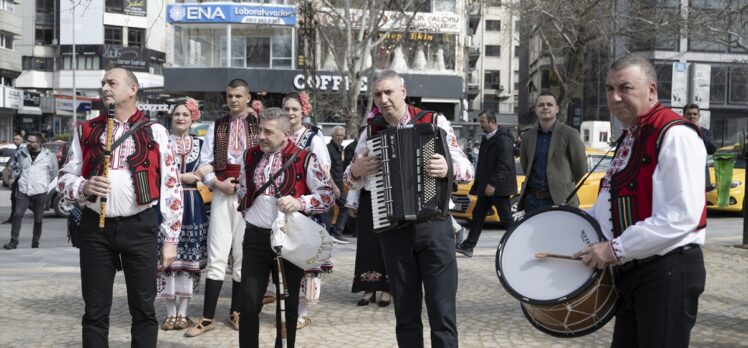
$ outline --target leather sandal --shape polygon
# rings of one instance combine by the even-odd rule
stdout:
[[[179,314],[176,318],[173,329],[176,330],[182,330],[188,328],[192,326],[192,321],[188,318],[190,317],[184,317],[180,315]]]
[[[299,330],[311,324],[311,318],[304,316],[306,317],[299,317],[300,319],[303,318],[303,321],[301,321],[297,320],[297,330]]]
[[[176,317],[172,316],[168,316],[163,322],[160,327],[163,331],[172,330],[175,328],[176,321]]]
[[[232,326],[234,330],[239,330],[240,328],[240,313],[235,311],[236,312],[232,312],[230,316],[230,321]]]
[[[185,337],[194,337],[199,336],[208,331],[214,330],[216,326],[214,320],[214,319],[201,318],[198,324],[188,329],[185,333]]]

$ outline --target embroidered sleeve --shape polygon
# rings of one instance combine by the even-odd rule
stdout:
[[[183,212],[183,192],[181,184],[178,178],[178,171],[173,153],[172,146],[165,128],[158,124],[153,124],[152,128],[154,139],[159,144],[161,178],[160,187],[160,211],[162,218],[160,229],[164,242],[170,244],[177,244],[180,235]]]
[[[204,166],[212,164],[214,160],[214,144],[215,146],[214,132],[215,122],[209,126],[204,138],[203,144],[201,149],[199,167],[201,168]],[[212,169],[212,166],[210,172],[205,174],[202,180],[205,185],[212,189],[215,179],[215,174]]]
[[[306,182],[311,194],[299,197],[303,211],[308,214],[318,214],[326,212],[331,208],[334,203],[334,193],[332,187],[332,182],[329,176],[321,167],[315,155],[312,153],[306,172]]]
[[[80,138],[78,134],[79,128],[75,128],[65,164],[58,173],[58,181],[57,190],[61,193],[63,198],[69,201],[84,201],[86,198],[83,193],[83,188],[87,180],[81,176],[82,164],[82,152],[80,142]]]
[[[247,192],[246,181],[246,165],[245,167],[246,159],[247,154],[248,156],[248,152],[246,149],[243,156],[243,159],[240,164],[241,166],[240,174],[238,179],[239,183],[236,190],[238,198],[238,203],[241,204],[241,202],[245,196]]]
[[[331,164],[331,159],[327,147],[324,143],[322,136],[314,135],[311,145],[311,150],[316,156],[321,167],[325,172],[329,173],[330,168]]]
[[[368,150],[366,142],[367,142],[367,134],[365,129],[361,133],[350,164],[346,168],[343,175],[343,179],[346,186],[353,190],[359,190],[363,188],[365,184],[364,179],[365,177],[363,176],[359,178],[353,178],[350,172],[351,165],[355,162],[357,157],[367,152]]]
[[[454,180],[459,183],[473,180],[474,174],[474,168],[461,149],[457,138],[452,128],[450,122],[442,115],[440,114],[436,116],[437,118],[437,126],[445,130],[447,134],[447,140],[452,161],[453,168]]]

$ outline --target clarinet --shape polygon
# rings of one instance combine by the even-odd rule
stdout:
[[[285,281],[284,270],[281,257],[281,246],[275,248],[277,254],[276,258],[278,271],[278,298],[280,309],[277,313],[277,318],[281,324],[281,337],[282,347],[285,348],[287,347],[287,326],[285,320],[285,299],[288,295],[287,287]]]
[[[100,175],[108,179],[111,157],[111,149],[113,133],[113,123],[115,111],[114,102],[108,106],[107,123],[105,145],[103,166],[102,175]],[[100,197],[100,205],[99,228],[102,229],[105,227],[105,220],[107,205],[107,196]]]

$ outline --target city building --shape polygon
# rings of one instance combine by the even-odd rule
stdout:
[[[206,120],[214,119],[225,113],[225,86],[233,77],[247,80],[254,96],[270,106],[280,106],[282,95],[316,86],[318,94],[334,98],[347,92],[351,82],[345,76],[346,69],[339,69],[330,53],[341,48],[336,45],[332,48],[321,39],[315,40],[316,76],[309,76],[308,62],[300,46],[302,39],[298,23],[302,15],[295,1],[277,0],[273,1],[239,2],[179,1],[168,6],[165,15],[169,27],[171,46],[167,48],[167,61],[173,62],[172,66],[164,69],[165,91],[173,95],[190,95],[204,102]],[[366,65],[378,68],[391,68],[401,73],[407,85],[409,101],[425,108],[441,112],[451,119],[460,119],[463,111],[464,85],[464,47],[466,27],[463,0],[430,0],[418,10],[409,29],[397,20],[379,29],[378,36],[384,40],[364,60]],[[368,95],[368,86],[365,78],[359,98],[359,113],[363,115]],[[341,24],[322,15],[318,24],[321,29]],[[328,115],[317,115],[323,123]],[[318,10],[322,2],[315,2]]]
[[[13,120],[18,110],[23,106],[23,92],[13,87],[16,79],[22,71],[21,61],[21,55],[18,50],[18,41],[21,36],[22,31],[21,18],[18,12],[20,1],[14,0],[0,0],[0,142],[7,141],[9,142],[12,137],[13,127]]]
[[[491,110],[497,112],[497,119],[500,125],[517,126],[519,87],[519,33],[517,29],[519,19],[515,12],[494,2],[474,1],[470,5],[470,28],[473,34],[468,37],[468,57],[467,80],[469,120],[474,121],[480,111]]]
[[[658,96],[661,103],[680,113],[683,106],[693,103],[698,104],[702,110],[701,125],[710,129],[717,144],[721,146],[739,143],[748,129],[748,50],[735,44],[728,44],[728,29],[719,35],[719,27],[731,24],[725,17],[719,25],[712,28],[716,34],[703,31],[696,23],[704,20],[705,15],[718,16],[730,16],[728,5],[733,6],[738,2],[671,0],[644,3],[644,7],[636,8],[654,16],[667,16],[675,27],[645,31],[641,34],[611,37],[607,44],[587,48],[584,61],[584,77],[578,89],[569,92],[569,107],[561,112],[567,114],[566,122],[577,128],[584,121],[613,121],[613,140],[620,131],[620,126],[610,115],[607,105],[605,86],[607,67],[614,58],[629,52],[641,54],[651,59],[656,66],[658,83]],[[530,35],[531,23],[521,23],[520,78],[524,89],[520,95],[520,124],[529,124],[535,121],[534,114],[529,112],[535,97],[542,91],[559,92],[558,78],[551,70],[548,50],[543,46],[539,37]],[[748,37],[748,30],[743,16],[743,22],[735,27],[737,36]],[[617,2],[617,11],[635,11],[631,1]],[[622,20],[618,25],[631,25]],[[562,58],[557,64],[567,64]],[[690,35],[685,28],[692,31]]]
[[[82,2],[63,0],[35,0],[16,5],[16,11],[22,18],[23,33],[20,37],[19,53],[22,57],[23,70],[15,81],[15,87],[23,90],[24,105],[14,120],[13,129],[44,131],[50,134],[70,134],[74,114],[79,121],[95,117],[101,107],[99,99],[101,80],[105,70],[114,67],[124,67],[134,71],[139,80],[142,92],[139,97],[144,105],[153,97],[159,97],[163,87],[162,69],[165,63],[166,27],[161,14],[164,4],[154,1],[138,1],[116,0]]]

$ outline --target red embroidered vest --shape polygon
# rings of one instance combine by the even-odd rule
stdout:
[[[611,177],[611,213],[614,236],[620,236],[627,227],[652,216],[653,186],[652,176],[657,166],[660,145],[667,131],[672,127],[678,125],[684,125],[693,129],[701,136],[700,130],[687,120],[658,103],[649,113],[639,118],[635,138],[627,166]],[[704,200],[704,207],[699,225],[696,230],[702,230],[706,225],[706,205]],[[619,148],[628,131],[624,131],[618,141]]]
[[[411,118],[411,123],[416,124],[425,124],[432,123],[436,124],[437,120],[433,111],[428,111],[420,109],[410,105],[408,105],[408,112]],[[367,136],[371,137],[378,134],[381,130],[385,129],[389,126],[383,115],[377,114],[367,120],[367,128],[368,132]]]
[[[225,170],[227,165],[231,118],[229,114],[215,121],[214,132],[214,160],[212,164],[217,175],[221,171]],[[257,138],[258,130],[258,120],[252,115],[248,115],[245,120],[247,132],[246,137],[247,150],[258,144]]]
[[[306,183],[306,174],[308,165],[311,158],[310,152],[302,150],[289,167],[282,173],[283,182],[277,187],[281,196],[289,195],[298,198],[311,192]],[[241,201],[237,210],[242,212],[249,208],[260,193],[255,191],[259,188],[255,184],[254,175],[258,165],[264,153],[261,150],[259,146],[255,146],[246,151],[245,162],[245,184],[247,188],[247,193]],[[282,150],[281,159],[284,164],[288,161],[299,148],[289,140],[287,144]]]
[[[160,160],[159,145],[153,138],[151,126],[154,122],[149,121],[131,135],[135,146],[135,151],[126,160],[131,173],[136,197],[136,203],[140,205],[147,204],[160,198]],[[103,168],[103,160],[97,168],[92,168],[104,152],[104,145],[101,141],[102,134],[106,131],[106,113],[101,115],[80,125],[78,131],[83,157],[81,175],[87,179],[100,174]],[[140,120],[148,118],[138,109],[128,120],[129,128]],[[90,200],[95,202],[95,197],[91,196]]]

